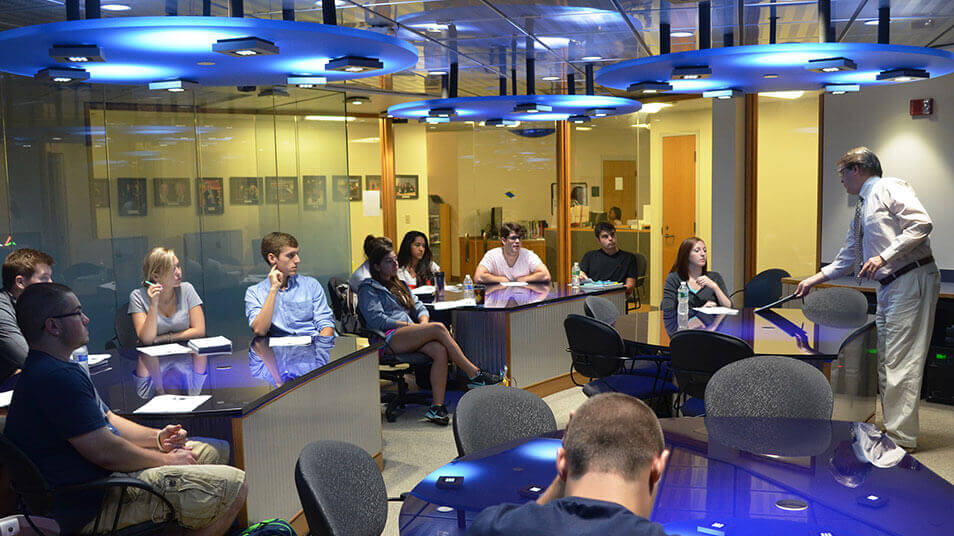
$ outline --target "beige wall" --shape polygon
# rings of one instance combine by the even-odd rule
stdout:
[[[800,98],[791,100],[760,96],[759,105],[756,266],[758,272],[772,268],[781,268],[796,276],[812,274],[817,269],[816,248],[817,238],[818,162],[818,94],[807,93]]]
[[[360,175],[362,179],[362,188],[367,188],[367,175],[381,175],[381,155],[378,120],[371,118],[360,118],[347,124],[348,152],[348,169],[350,175]],[[362,201],[353,201],[349,203],[351,238],[351,260],[352,270],[364,262],[363,241],[368,234],[379,236],[383,234],[383,216],[364,216],[362,194]]]

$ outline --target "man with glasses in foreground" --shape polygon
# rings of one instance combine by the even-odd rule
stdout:
[[[910,453],[916,448],[919,429],[918,406],[925,362],[933,330],[936,303],[940,289],[940,274],[934,260],[928,236],[934,226],[912,187],[898,178],[883,177],[880,161],[869,148],[860,147],[848,151],[837,163],[842,182],[848,194],[859,195],[859,201],[843,247],[832,262],[798,285],[795,295],[802,297],[816,284],[854,272],[860,278],[876,279],[880,284],[877,293],[877,313],[879,381],[884,423],[888,436]]]
[[[244,471],[221,464],[228,460],[228,445],[221,440],[189,441],[185,430],[179,425],[169,425],[160,430],[142,426],[112,413],[98,395],[89,375],[79,364],[70,362],[71,352],[89,341],[86,317],[78,299],[69,287],[54,283],[36,283],[25,289],[16,304],[17,320],[30,349],[13,395],[4,432],[37,466],[51,488],[89,483],[116,473],[144,480],[173,504],[179,525],[186,529],[186,534],[205,535],[225,534],[247,498],[247,484]],[[104,493],[89,492],[57,495],[52,514],[63,534],[91,533]],[[158,498],[140,489],[130,487],[123,502],[117,528],[165,518],[167,513]],[[110,491],[103,508],[102,523],[111,527],[119,499],[118,490]]]
[[[543,261],[534,252],[521,248],[521,241],[525,234],[525,229],[517,223],[505,223],[501,225],[500,234],[502,246],[487,251],[481,260],[475,271],[474,278],[475,282],[484,284],[501,283],[515,281],[531,283],[548,283],[551,279],[550,273]]]

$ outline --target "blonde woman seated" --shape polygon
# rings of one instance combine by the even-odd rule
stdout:
[[[182,273],[177,256],[171,248],[156,247],[145,257],[143,264],[143,288],[137,288],[130,293],[129,313],[139,340],[144,345],[161,344],[203,337],[205,336],[205,320],[201,305],[202,301],[191,284],[187,282],[182,282]]]

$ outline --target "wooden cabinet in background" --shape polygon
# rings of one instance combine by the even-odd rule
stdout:
[[[487,250],[499,247],[501,243],[498,239],[486,239],[478,237],[459,237],[459,254],[461,273],[455,275],[461,279],[468,274],[473,275],[480,261]],[[520,242],[522,247],[534,252],[546,263],[546,241],[540,237],[535,239],[526,239]],[[548,266],[552,274],[552,267]]]

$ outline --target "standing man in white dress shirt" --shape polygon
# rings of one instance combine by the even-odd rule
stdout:
[[[928,235],[933,227],[932,221],[910,185],[897,178],[883,177],[880,163],[876,155],[865,146],[849,150],[836,164],[847,193],[859,195],[860,199],[844,245],[832,263],[798,285],[795,295],[802,296],[815,284],[854,272],[861,278],[876,279],[880,284],[877,293],[877,311],[879,382],[885,427],[889,436],[900,446],[911,452],[916,447],[919,428],[918,407],[925,362],[933,329],[936,304],[940,289],[940,274],[933,258]]]

